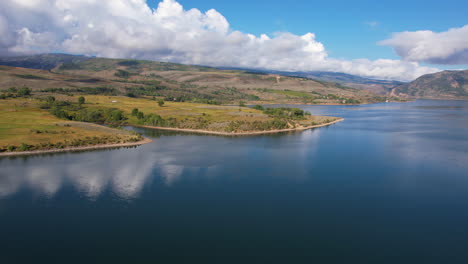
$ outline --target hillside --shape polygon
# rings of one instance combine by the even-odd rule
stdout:
[[[241,101],[252,104],[285,103],[338,104],[352,104],[384,101],[386,98],[368,91],[347,87],[336,83],[313,80],[305,78],[236,70],[224,70],[207,67],[150,61],[80,57],[64,62],[59,55],[60,60],[50,64],[57,65],[48,71],[0,66],[0,91],[13,87],[28,86],[36,93],[59,93],[66,94],[74,93],[116,95],[125,95],[131,97],[152,96],[161,97],[171,101],[185,101],[214,104],[237,104]],[[32,60],[30,65],[38,67],[42,65],[33,65]]]
[[[399,85],[405,84],[403,82],[387,80],[379,80],[367,78],[362,77],[343,73],[331,72],[310,72],[306,73],[305,77],[331,82],[336,82],[341,84],[345,86],[372,91],[381,94],[385,94],[389,92],[393,88]]]
[[[463,99],[468,98],[468,69],[463,71],[444,71],[432,74],[429,74],[422,76],[410,83],[401,85],[393,89],[392,94],[395,95],[407,96],[419,98]]]
[[[379,94],[384,95],[390,92],[393,87],[404,84],[404,82],[388,80],[384,80],[372,79],[349,74],[337,72],[314,71],[308,72],[288,72],[282,71],[260,70],[250,69],[246,71],[252,72],[273,74],[310,79],[318,81],[326,82],[348,87],[367,90]],[[247,69],[231,68],[226,68],[224,69],[239,70],[245,70]]]
[[[61,64],[66,63],[78,63],[90,59],[90,57],[80,56],[65,54],[42,54],[38,55],[23,56],[7,57],[0,57],[0,65],[10,66],[15,67],[19,67],[35,69],[50,70],[56,67]]]

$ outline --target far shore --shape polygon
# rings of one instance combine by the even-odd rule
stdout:
[[[268,134],[272,134],[286,132],[302,131],[310,129],[328,126],[332,125],[339,122],[343,121],[345,119],[341,118],[334,121],[317,125],[313,125],[304,127],[300,127],[285,129],[269,130],[261,131],[239,132],[223,132],[206,130],[196,129],[170,128],[172,127],[161,127],[142,125],[132,125],[130,126],[138,127],[154,129],[170,131],[188,132],[193,133],[208,134],[226,136],[248,136]]]
[[[91,150],[108,149],[126,147],[131,147],[138,146],[152,142],[152,140],[148,138],[144,138],[143,140],[137,142],[133,142],[113,144],[107,144],[95,145],[76,147],[69,147],[61,149],[57,149],[37,150],[31,151],[9,152],[4,152],[0,153],[0,157],[6,157],[23,156],[30,155],[49,154],[54,153],[71,152],[75,152]]]

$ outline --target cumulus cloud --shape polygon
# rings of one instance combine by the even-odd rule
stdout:
[[[149,7],[145,0],[115,0],[111,1],[85,0],[1,0],[0,5],[0,54],[9,55],[56,51],[115,58],[134,58],[213,66],[222,66],[256,68],[289,71],[309,71],[318,70],[342,72],[364,76],[389,79],[410,80],[426,73],[438,71],[434,68],[422,67],[414,62],[395,60],[356,60],[348,61],[329,58],[324,45],[317,40],[315,34],[308,33],[301,36],[285,32],[277,33],[270,37],[265,34],[258,36],[233,30],[225,17],[214,9],[203,12],[197,9],[186,10],[176,0],[162,0],[154,11]]]
[[[381,45],[385,45],[392,46],[397,54],[407,61],[418,62],[423,62],[437,64],[455,65],[458,64],[468,64],[468,24],[460,28],[452,28],[447,31],[438,33],[429,30],[424,31],[404,32],[394,33],[391,38],[380,42]]]

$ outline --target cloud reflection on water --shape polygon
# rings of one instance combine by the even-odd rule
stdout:
[[[131,199],[136,197],[140,194],[147,183],[156,176],[165,186],[171,186],[182,179],[182,175],[194,175],[199,178],[205,178],[209,179],[217,176],[230,174],[236,177],[252,177],[245,174],[246,168],[256,167],[260,171],[265,172],[272,177],[287,177],[302,180],[309,174],[303,165],[313,162],[320,135],[320,129],[305,131],[300,134],[288,134],[263,137],[241,138],[230,138],[183,135],[172,135],[162,138],[151,144],[135,149],[112,150],[80,153],[72,153],[11,159],[0,159],[0,197],[5,197],[17,193],[23,189],[27,189],[47,197],[53,197],[65,186],[71,186],[79,193],[91,200],[95,200],[106,191],[110,191],[118,197],[124,199]],[[282,164],[271,164],[271,160],[283,160]],[[295,174],[290,174],[291,168],[295,168]]]
[[[110,151],[89,152],[82,154],[71,153],[58,155],[21,158],[10,160],[4,159],[0,161],[1,170],[0,175],[0,197],[6,197],[26,188],[51,198],[66,184],[70,184],[79,192],[91,200],[98,198],[105,190],[110,189],[119,197],[129,199],[138,196],[151,175],[154,167],[171,168],[166,159],[161,159],[154,153],[141,153],[135,150],[116,150]],[[177,171],[162,169],[162,176],[166,179],[174,178],[181,171],[180,167]]]

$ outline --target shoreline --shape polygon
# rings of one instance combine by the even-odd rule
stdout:
[[[318,125],[313,125],[305,127],[301,127],[293,128],[262,131],[240,132],[222,132],[205,130],[161,127],[138,125],[129,125],[129,126],[161,130],[193,133],[225,136],[250,136],[281,133],[284,132],[289,132],[302,131],[310,129],[329,126],[345,120],[342,117],[334,121]],[[70,152],[76,152],[92,150],[107,149],[126,147],[132,147],[150,143],[154,140],[145,137],[143,140],[137,142],[133,142],[113,144],[106,144],[77,147],[69,147],[61,149],[36,150],[32,151],[12,152],[4,152],[0,153],[0,158],[6,157],[25,156]]]
[[[77,152],[91,150],[108,149],[126,147],[132,147],[150,143],[153,141],[147,137],[142,140],[137,142],[132,142],[113,144],[108,144],[94,145],[78,147],[69,147],[61,149],[36,150],[32,151],[12,152],[6,152],[0,153],[0,158],[5,157],[24,156],[44,154],[48,154],[68,152]]]
[[[337,119],[337,120],[330,122],[318,125],[313,125],[305,127],[301,127],[284,129],[270,130],[262,131],[240,132],[223,132],[206,130],[194,129],[175,128],[165,127],[160,127],[141,125],[130,125],[130,126],[153,129],[171,131],[184,132],[204,134],[214,135],[229,136],[252,136],[257,135],[272,134],[286,132],[302,131],[310,129],[328,126],[332,125],[345,120],[342,118]]]

